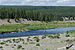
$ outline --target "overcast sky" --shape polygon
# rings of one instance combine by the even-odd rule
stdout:
[[[75,6],[75,0],[0,0],[0,5],[26,5],[39,6]]]

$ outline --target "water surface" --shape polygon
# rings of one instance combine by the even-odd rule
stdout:
[[[16,37],[20,37],[33,36],[46,35],[54,34],[59,33],[66,33],[68,31],[75,31],[75,27],[69,27],[67,28],[58,28],[54,29],[42,30],[33,30],[25,32],[15,33],[6,34],[0,35],[0,38],[9,38]]]

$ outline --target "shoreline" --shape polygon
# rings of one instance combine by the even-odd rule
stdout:
[[[61,32],[58,31],[60,33],[51,33],[49,34],[49,33],[45,34],[44,33],[43,34],[40,34],[37,32],[38,34],[33,34],[33,35],[31,34],[29,35],[29,33],[28,34],[25,34],[25,32],[9,33],[8,34],[2,34],[2,35],[0,35],[0,37],[1,39],[5,39],[5,38],[15,38],[15,37],[40,36],[41,35],[61,34]],[[71,27],[68,27],[67,29],[69,29],[69,30],[66,30],[66,32],[64,31],[64,32],[62,32],[62,33],[64,33],[64,34],[67,33],[67,31],[69,32],[73,30],[70,30],[70,29],[72,29],[73,27],[71,28]],[[54,30],[52,29],[53,31],[57,29],[57,30],[61,29],[62,30],[62,28],[60,28],[58,29],[58,28],[54,29]],[[22,34],[23,33],[23,35],[18,36],[17,34],[19,33],[19,34]],[[8,36],[8,35],[12,35],[12,36]],[[49,29],[47,32],[51,29]],[[42,32],[44,32],[44,30]],[[74,31],[74,28],[73,31]],[[32,30],[34,32],[34,31]],[[75,27],[74,27],[75,28]],[[64,29],[64,28],[63,29]],[[65,29],[66,29],[66,28]],[[69,28],[70,28],[70,29]],[[26,31],[27,32],[27,31]],[[50,31],[51,32],[51,31]],[[45,32],[46,33],[46,32]],[[15,36],[14,35],[15,35]],[[17,36],[16,35],[17,35]]]
[[[75,37],[65,37],[66,34],[60,34],[60,37],[62,38],[53,38],[53,39],[48,37],[47,35],[44,39],[41,38],[45,36],[44,35],[42,36],[43,35],[39,36],[35,36],[25,37],[20,37],[16,38],[18,37],[14,38],[2,39],[0,39],[0,46],[2,46],[4,50],[8,50],[12,49],[11,50],[15,49],[18,50],[17,48],[19,44],[20,45],[25,49],[23,50],[31,50],[29,49],[34,50],[43,50],[41,49],[46,50],[46,49],[53,50],[59,50],[63,49],[66,50],[66,46],[72,44],[74,45],[69,49],[75,49],[75,45],[74,41]],[[39,42],[36,42],[34,38],[35,37],[36,37],[40,39]],[[8,41],[9,40],[8,44],[7,42],[5,44],[1,45],[1,42],[5,41]],[[21,39],[25,41],[19,41],[17,44],[17,41],[18,40]],[[70,44],[69,41],[65,41],[69,39],[71,42]],[[40,46],[36,46],[36,44],[40,44]],[[29,38],[29,41],[26,40]],[[16,40],[15,42],[12,41],[15,40]],[[6,45],[7,43],[8,45],[9,46]],[[14,45],[14,44],[17,45],[15,46]],[[21,48],[20,48],[21,50],[23,49]],[[14,46],[14,47],[14,48],[11,47],[13,47]],[[72,40],[73,40],[73,41],[72,42]],[[11,41],[11,42],[10,43],[10,41]]]

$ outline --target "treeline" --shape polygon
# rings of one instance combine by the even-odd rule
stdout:
[[[35,20],[42,21],[61,21],[64,19],[61,17],[74,17],[75,15],[75,7],[62,7],[58,6],[60,7],[52,6],[1,6],[0,9],[0,19],[6,19],[6,18],[10,20],[11,19],[19,20],[19,18],[24,18],[28,20],[34,20],[37,21]]]

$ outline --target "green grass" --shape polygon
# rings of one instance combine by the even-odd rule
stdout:
[[[70,31],[67,33],[71,34],[69,33],[74,34],[75,34],[75,31]]]
[[[17,28],[21,29],[20,25],[21,26],[26,24],[10,24],[8,25],[0,25],[0,32],[8,32],[13,31],[17,31],[17,29],[15,28]]]
[[[28,27],[25,29],[32,30],[36,30],[43,29],[47,29],[58,28],[71,27],[75,27],[75,23],[71,22],[57,22],[59,23],[55,22],[48,22],[50,23],[45,23],[37,24],[39,23],[35,24],[36,23],[32,24],[30,24],[32,25]]]
[[[47,29],[58,28],[71,27],[75,27],[75,23],[73,22],[50,22],[46,23],[39,23],[41,24],[37,23],[32,24],[31,23],[29,27],[19,27],[26,24],[14,24],[4,25],[0,25],[0,32],[7,32],[14,31],[18,31],[16,28],[26,31],[30,30],[34,30],[45,29],[43,30]]]

